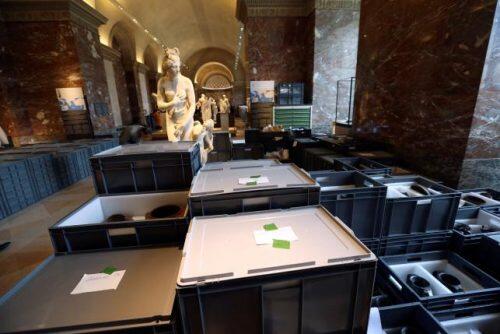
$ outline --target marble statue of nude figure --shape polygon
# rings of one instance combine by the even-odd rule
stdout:
[[[158,109],[166,113],[166,125],[168,140],[175,142],[181,140],[190,141],[194,121],[193,119],[196,106],[194,88],[191,80],[180,73],[180,67],[181,63],[178,48],[173,49],[167,49],[165,58],[162,65],[164,76],[160,78],[157,87],[157,101]]]

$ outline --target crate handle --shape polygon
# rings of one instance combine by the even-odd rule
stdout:
[[[417,200],[416,204],[419,205],[423,205],[430,204],[432,200],[430,199],[424,199],[420,200]]]
[[[402,285],[391,275],[389,275],[389,280],[400,292],[402,289]]]

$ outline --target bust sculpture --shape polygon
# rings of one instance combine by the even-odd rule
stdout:
[[[157,105],[159,110],[166,113],[166,127],[168,140],[174,142],[181,140],[191,140],[191,134],[194,121],[193,119],[196,106],[194,88],[191,80],[180,73],[180,68],[181,62],[178,47],[171,49],[167,49],[162,65],[164,76],[159,79],[157,90]]]

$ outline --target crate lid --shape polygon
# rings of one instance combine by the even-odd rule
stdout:
[[[107,150],[94,155],[93,157],[123,156],[128,155],[146,154],[165,153],[186,152],[190,152],[197,143],[187,141],[179,142],[153,141],[151,142],[146,142],[139,144],[133,144],[121,145]]]
[[[230,169],[223,172],[219,170],[200,170],[193,181],[190,192],[190,197],[227,193],[251,191],[256,190],[301,187],[319,187],[315,181],[306,173],[293,164],[281,164],[261,167],[243,168]],[[253,177],[251,176],[259,176],[267,178],[269,182],[252,185],[240,184],[240,179]]]
[[[214,170],[218,170],[220,171],[230,169],[253,168],[272,166],[281,164],[280,160],[274,159],[257,159],[255,160],[249,159],[245,160],[233,160],[225,162],[213,162],[205,164],[201,169],[205,171],[210,170],[210,171]]]
[[[192,219],[183,252],[183,257],[177,283],[180,286],[192,285],[201,282],[226,280],[327,266],[334,266],[361,260],[374,262],[377,258],[364,246],[340,220],[332,216],[321,205],[312,207],[239,214],[228,216],[198,217]],[[253,231],[263,230],[263,226],[273,223],[280,227],[290,227],[299,239],[290,242],[290,249],[280,249],[268,244],[256,245]]]
[[[133,324],[135,320],[142,323],[157,321],[161,316],[165,321],[170,317],[175,297],[175,282],[182,252],[176,247],[166,248],[145,249],[90,253],[51,257],[23,280],[0,300],[0,332],[24,332],[32,330],[51,332],[64,326],[67,330],[90,329],[82,326],[94,326],[98,328],[104,324],[122,325]],[[116,290],[111,290],[70,295],[84,274],[98,273],[109,266],[126,271]]]

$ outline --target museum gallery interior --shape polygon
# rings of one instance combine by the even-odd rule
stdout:
[[[407,334],[412,333],[497,334],[500,327],[500,1],[487,0],[0,0],[0,333],[302,334]]]

